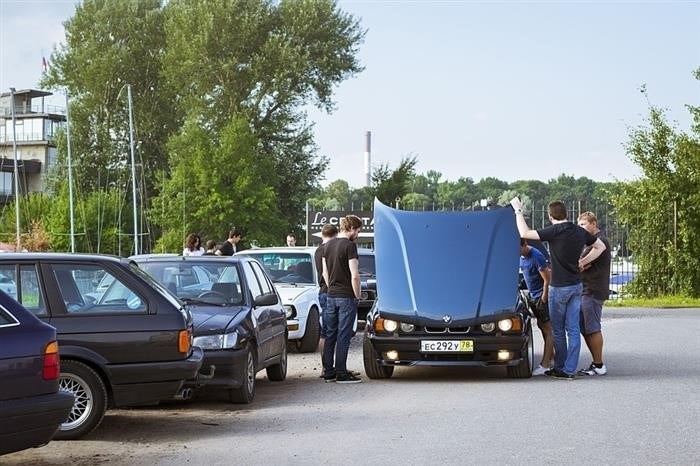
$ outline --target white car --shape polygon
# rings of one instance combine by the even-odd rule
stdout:
[[[315,247],[277,247],[273,248],[258,248],[241,251],[235,255],[244,255],[256,259],[264,268],[272,280],[283,302],[287,315],[288,341],[295,343],[299,352],[315,352],[319,344],[321,324],[321,308],[318,297],[319,292],[317,271],[314,262]]]

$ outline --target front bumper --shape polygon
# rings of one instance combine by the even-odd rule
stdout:
[[[516,366],[525,357],[529,342],[527,334],[505,335],[449,335],[393,336],[381,336],[374,334],[368,334],[369,340],[377,354],[379,363],[388,366],[478,366],[482,367],[497,366]],[[421,340],[473,340],[473,352],[451,353],[420,353]],[[399,354],[397,359],[391,360],[386,357],[387,351],[395,351]],[[498,359],[498,353],[503,350],[508,351],[511,355],[506,359]]]
[[[228,349],[224,350],[204,350],[204,360],[200,372],[201,376],[195,379],[188,380],[185,385],[192,387],[201,387],[222,389],[237,388],[241,386],[244,378],[243,375],[245,365],[246,353],[245,349]],[[208,374],[213,373],[213,377],[209,378]]]

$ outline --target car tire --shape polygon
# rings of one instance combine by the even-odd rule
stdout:
[[[280,363],[267,367],[266,370],[267,376],[270,381],[282,381],[286,379],[287,370],[288,364],[288,358],[287,347],[285,343],[282,347],[282,352],[280,356]]]
[[[316,351],[319,345],[320,335],[320,321],[318,311],[316,307],[312,307],[307,318],[306,327],[304,335],[297,343],[297,348],[300,353],[308,353]]]
[[[256,372],[255,353],[250,343],[246,344],[245,353],[244,364],[241,369],[242,373],[242,382],[241,387],[229,389],[229,399],[231,403],[242,404],[247,404],[253,401],[255,393],[255,382]]]
[[[389,378],[393,375],[394,367],[392,366],[383,366],[378,361],[379,357],[377,353],[374,349],[368,337],[366,335],[363,339],[363,359],[365,372],[370,379],[385,379]]]
[[[534,355],[534,342],[532,325],[529,325],[528,334],[527,332],[528,340],[527,347],[524,356],[521,361],[517,366],[507,366],[507,374],[509,378],[532,378]]]
[[[107,391],[104,382],[94,369],[83,363],[71,360],[63,360],[61,364],[61,370],[59,382],[59,390],[73,394],[75,401],[68,418],[60,427],[54,438],[62,440],[76,439],[90,433],[101,423],[106,410],[108,399]]]

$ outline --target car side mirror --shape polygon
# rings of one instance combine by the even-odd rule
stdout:
[[[268,306],[278,304],[278,298],[276,293],[266,293],[255,298],[253,304],[255,307],[262,306]]]

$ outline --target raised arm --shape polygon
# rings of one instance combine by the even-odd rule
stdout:
[[[515,212],[516,218],[516,222],[519,233],[522,238],[534,240],[538,240],[540,239],[539,235],[536,230],[533,230],[529,228],[523,214],[522,206],[522,202],[516,195],[510,202]]]

